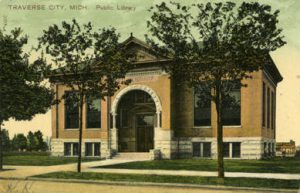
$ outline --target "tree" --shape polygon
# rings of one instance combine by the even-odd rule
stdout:
[[[76,94],[68,95],[71,100],[66,101],[68,102],[78,104],[79,108],[79,151],[77,172],[81,172],[81,162],[82,130],[83,106],[87,97],[92,96],[104,98],[107,95],[109,99],[119,87],[120,84],[128,82],[122,80],[130,67],[130,54],[127,54],[118,41],[120,36],[114,28],[105,28],[94,31],[91,23],[90,22],[81,26],[78,23],[75,19],[70,23],[62,21],[62,26],[54,25],[45,30],[41,38],[39,38],[40,46],[52,60],[50,65],[58,67],[57,68],[52,77],[53,82],[59,82],[65,85],[71,90],[76,92]],[[62,97],[65,99],[66,95]]]
[[[159,54],[172,59],[169,65],[165,67],[170,76],[171,80],[179,82],[185,82],[191,87],[196,87],[200,84],[207,88],[212,89],[210,93],[210,99],[215,103],[217,115],[217,138],[218,160],[218,176],[224,178],[223,145],[223,124],[222,120],[223,114],[223,106],[227,103],[233,103],[230,93],[233,87],[238,86],[246,86],[241,81],[251,77],[251,73],[261,69],[268,65],[271,65],[269,53],[284,45],[285,43],[281,34],[282,30],[277,28],[279,10],[272,12],[270,5],[262,5],[258,3],[248,3],[244,2],[237,7],[235,3],[231,2],[221,3],[215,3],[197,4],[190,6],[181,5],[178,3],[162,3],[150,8],[151,18],[147,23],[151,36],[146,36],[148,41]]]
[[[37,141],[36,151],[37,150],[46,151],[48,147],[45,141],[44,141],[42,132],[39,130],[35,132],[33,133],[35,134],[33,134]]]
[[[16,136],[15,134],[12,140],[12,146],[13,150],[18,151],[23,151],[27,149],[27,139],[24,134],[17,134]]]
[[[53,95],[50,89],[43,82],[45,72],[48,70],[41,59],[37,59],[32,63],[28,62],[29,55],[23,51],[23,47],[27,44],[28,36],[22,36],[22,30],[18,27],[7,34],[3,31],[0,30],[0,107],[0,132],[3,122],[11,118],[18,120],[30,120],[36,113],[45,113],[51,105]],[[2,168],[2,148],[0,145],[0,171]]]
[[[29,131],[27,135],[27,150],[30,151],[34,151],[38,150],[38,142],[39,144],[37,137],[32,133],[34,132]]]
[[[12,148],[11,147],[9,136],[8,130],[4,129],[2,129],[0,135],[1,138],[3,151],[8,151]]]

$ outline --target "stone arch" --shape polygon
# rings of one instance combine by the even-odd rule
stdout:
[[[156,113],[159,114],[162,110],[162,108],[160,100],[158,96],[155,91],[151,88],[147,86],[143,85],[130,85],[119,92],[116,96],[112,104],[111,112],[113,116],[117,114],[117,111],[118,105],[122,97],[123,96],[130,91],[136,90],[140,90],[144,91],[149,94],[152,98],[155,104],[156,108]]]

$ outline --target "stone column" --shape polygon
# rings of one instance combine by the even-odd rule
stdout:
[[[160,123],[161,125],[160,120],[161,112],[157,111],[159,112],[156,112],[157,116],[157,126],[155,127],[160,128]]]
[[[110,139],[111,145],[111,149],[113,154],[117,152],[118,150],[118,129],[116,127],[116,118],[117,114],[115,113],[113,113],[112,116],[112,120],[113,124],[111,130],[110,128],[110,133],[111,141]]]

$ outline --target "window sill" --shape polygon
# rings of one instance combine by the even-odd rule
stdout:
[[[75,158],[73,157],[78,157],[78,155],[64,155],[64,157]]]
[[[213,127],[211,126],[193,126],[194,129],[211,129]]]
[[[101,130],[101,128],[87,128],[84,130]]]
[[[198,159],[211,160],[213,158],[211,157],[205,157],[193,156],[192,159]]]
[[[65,131],[75,131],[79,130],[79,128],[64,128]]]
[[[223,128],[242,128],[242,126],[240,125],[223,125]]]
[[[86,155],[83,157],[90,158],[100,158],[100,154],[99,156],[92,156],[94,155],[89,156],[91,155],[87,156]]]

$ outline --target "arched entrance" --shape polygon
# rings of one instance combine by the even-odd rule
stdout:
[[[162,110],[160,101],[154,90],[146,86],[142,85],[132,85],[125,88],[118,93],[115,98],[113,102],[111,111],[113,120],[113,127],[111,130],[111,138],[112,150],[123,152],[149,152],[150,149],[154,149],[155,143],[155,136],[160,129],[161,125],[161,110]]]
[[[119,103],[117,112],[118,144],[118,152],[149,152],[149,150],[154,148],[154,126],[156,117],[155,114],[155,104],[153,100],[150,95],[146,92],[141,90],[133,90],[125,94],[121,99]]]

